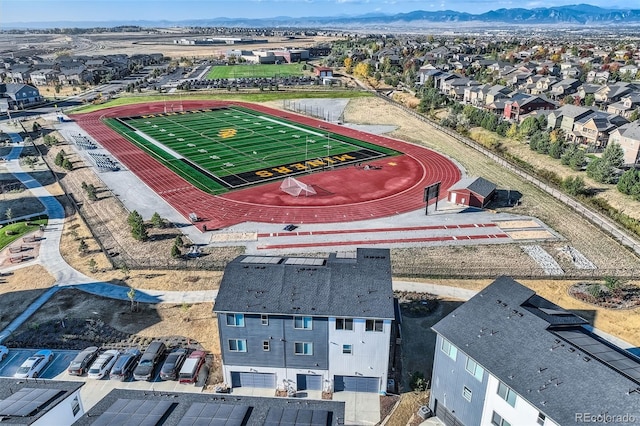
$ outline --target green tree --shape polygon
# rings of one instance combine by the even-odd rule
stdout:
[[[621,176],[617,184],[618,191],[624,194],[633,196],[636,199],[640,200],[640,170],[631,169],[624,172]]]
[[[584,179],[580,176],[570,176],[562,181],[562,186],[566,192],[570,194],[575,196],[583,194],[585,191],[585,184]]]
[[[624,153],[619,144],[614,143],[610,143],[604,150],[602,157],[591,161],[587,168],[587,175],[600,183],[613,183],[615,180],[615,169],[621,167],[624,161]]]
[[[520,124],[519,133],[522,136],[529,136],[533,135],[536,131],[543,130],[540,126],[540,122],[533,116],[528,117]]]
[[[176,237],[174,241],[174,245],[175,245],[180,248],[184,247],[184,243],[181,236],[176,236]]]
[[[8,222],[11,223],[12,223],[13,218],[13,214],[12,207],[11,209],[10,207],[5,210],[5,216]]]
[[[511,138],[516,138],[518,134],[518,127],[516,123],[512,123],[509,129],[506,133],[506,137]]]
[[[585,106],[591,106],[595,104],[595,98],[594,94],[587,94],[584,99],[584,102]]]
[[[559,159],[560,159],[563,153],[564,149],[564,142],[560,139],[552,143],[551,144],[549,150],[549,154],[552,158]]]
[[[560,158],[561,162],[561,164],[565,165],[569,165],[571,158],[578,149],[577,145],[572,143],[566,146],[563,153]]]
[[[64,155],[62,150],[60,151],[59,151],[54,160],[54,164],[58,166],[62,166],[64,159],[65,161]]]
[[[602,156],[603,160],[613,167],[618,168],[622,167],[624,164],[624,152],[622,148],[619,144],[615,143],[609,143],[605,149]]]
[[[131,312],[134,312],[135,310],[135,304],[134,306],[135,301],[136,291],[134,288],[130,288],[130,289],[127,293],[127,297],[128,297],[131,303],[130,310],[131,308]]]
[[[93,258],[92,258],[88,261],[88,265],[89,267],[91,272],[94,273],[97,271],[97,263],[95,259]]]
[[[69,159],[65,157],[61,165],[65,170],[73,170],[73,165]]]
[[[155,212],[154,213],[150,219],[152,224],[155,228],[164,228],[165,226],[165,220],[161,217],[159,213]]]
[[[138,212],[134,210],[129,215],[127,220],[130,227],[131,234],[133,238],[139,241],[146,241],[148,238],[148,233],[146,228],[142,216]]]
[[[586,163],[586,155],[584,149],[576,148],[575,152],[571,156],[569,160],[569,165],[572,169],[577,171],[582,169]]]
[[[176,246],[178,245],[174,243],[171,248],[171,257],[174,258],[180,258],[182,255],[180,247]]]
[[[84,239],[81,239],[79,243],[78,250],[81,254],[86,254],[86,253],[88,250],[88,245]]]

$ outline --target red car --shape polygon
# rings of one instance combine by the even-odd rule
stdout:
[[[190,383],[195,383],[198,377],[200,369],[204,365],[205,361],[206,353],[198,350],[191,353],[189,357],[185,360],[181,368],[178,376],[179,378],[179,383],[185,384]]]

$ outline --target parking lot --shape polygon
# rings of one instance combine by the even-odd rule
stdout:
[[[69,375],[66,370],[70,362],[81,351],[73,350],[53,350],[54,356],[53,361],[49,363],[41,373],[39,379],[52,379],[70,381],[81,381],[86,383],[80,391],[85,412],[99,401],[114,388],[157,391],[190,392],[201,392],[208,375],[208,368],[206,364],[201,370],[198,380],[195,385],[180,384],[176,381],[162,381],[159,377],[160,366],[164,360],[156,367],[153,381],[136,381],[131,378],[124,382],[109,380],[105,378],[100,380],[88,379],[86,375],[81,377]],[[0,362],[0,376],[11,378],[22,363],[30,356],[36,353],[39,349],[15,349],[11,348],[8,355],[4,361]]]

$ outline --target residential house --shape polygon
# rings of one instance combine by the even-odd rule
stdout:
[[[435,87],[436,79],[437,78],[445,73],[445,72],[439,69],[435,68],[431,65],[424,65],[418,70],[417,75],[420,85],[424,85],[431,81],[431,87]]]
[[[553,86],[561,80],[557,77],[553,76],[546,75],[548,76],[544,76],[537,81],[535,89],[531,89],[531,94],[537,95],[546,93],[552,90]]]
[[[636,87],[628,83],[622,82],[612,84],[608,84],[603,86],[594,94],[596,103],[605,104],[613,103],[618,101],[624,96],[634,91]]]
[[[583,100],[589,95],[593,95],[595,101],[595,93],[602,88],[602,86],[598,84],[592,84],[586,83],[581,85],[578,89],[576,93],[578,97],[582,100]]]
[[[541,297],[532,290],[507,277],[500,277],[432,327],[437,334],[429,406],[446,425],[554,426],[588,423],[599,416],[608,416],[610,424],[622,424],[640,413],[640,360],[629,352],[600,337],[587,321],[572,311],[566,310]]]
[[[628,120],[618,115],[600,111],[593,111],[593,113],[575,120],[573,130],[566,134],[567,139],[575,143],[583,144],[597,149],[606,147],[611,132],[624,124],[628,123]]]
[[[562,129],[566,135],[573,131],[575,121],[583,118],[593,113],[595,109],[571,105],[563,105],[548,115],[547,125],[548,129]]]
[[[455,79],[451,79],[443,82],[442,91],[444,93],[451,99],[458,101],[462,101],[464,97],[465,89],[469,87],[480,86],[480,83],[474,80],[464,77]]]
[[[65,85],[71,85],[69,86],[79,85],[83,83],[88,83],[93,81],[93,74],[83,65],[79,65],[75,67],[61,67],[58,77],[60,84]]]
[[[22,379],[0,378],[0,418],[3,424],[44,426],[53,425],[71,425],[85,414],[80,388],[85,384],[81,381],[69,381]]]
[[[620,101],[610,104],[607,108],[607,112],[620,115],[628,119],[634,111],[640,108],[640,91],[635,91],[623,97]]]
[[[30,72],[30,79],[33,85],[38,86],[42,86],[56,84],[58,81],[58,76],[59,72],[50,68],[37,70]]]
[[[385,392],[387,388],[387,373],[389,365],[389,352],[395,315],[391,276],[390,251],[385,249],[358,249],[355,257],[341,257],[331,253],[328,258],[310,258],[255,256],[241,255],[226,266],[214,308],[218,321],[224,381],[234,387],[253,387],[279,389],[374,392]]]
[[[549,94],[555,99],[560,99],[572,94],[576,93],[577,89],[581,84],[579,80],[571,78],[567,78],[569,79],[564,79],[554,84]]]
[[[638,66],[634,65],[626,65],[619,68],[619,73],[622,77],[623,76],[627,75],[633,78],[635,77],[639,70]]]
[[[512,91],[512,89],[502,85],[495,85],[490,88],[485,97],[485,104],[491,104],[499,100],[504,100],[508,99]]]
[[[505,102],[504,116],[506,119],[520,121],[522,117],[536,110],[553,110],[557,108],[557,103],[548,99],[543,96],[522,95],[521,97],[513,97],[513,100]]]
[[[636,121],[622,125],[612,131],[609,138],[609,143],[616,143],[620,145],[624,153],[624,164],[628,166],[632,166],[640,164],[640,121]]]
[[[6,101],[7,108],[14,109],[23,108],[35,104],[41,103],[43,100],[37,88],[29,85],[24,84],[6,83],[8,84],[0,83],[0,97]]]
[[[7,74],[11,82],[19,84],[25,84],[29,83],[30,73],[32,69],[31,65],[21,64],[14,64],[8,69]]]
[[[464,95],[463,99],[463,103],[472,105],[476,106],[480,106],[484,105],[485,101],[486,94],[488,93],[492,86],[488,84],[481,84],[483,85],[465,87]]]
[[[590,70],[587,75],[586,82],[591,83],[604,84],[608,82],[610,75],[609,71],[607,70],[600,70],[598,71],[594,70]]]

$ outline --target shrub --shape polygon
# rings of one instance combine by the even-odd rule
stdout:
[[[424,378],[424,374],[421,372],[414,372],[411,376],[410,386],[413,391],[424,391],[428,389],[429,384],[428,380]]]

